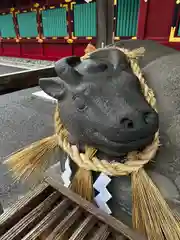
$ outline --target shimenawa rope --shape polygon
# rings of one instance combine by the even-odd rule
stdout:
[[[180,227],[176,219],[157,188],[142,167],[155,157],[157,151],[159,146],[159,132],[156,133],[153,142],[141,152],[134,151],[128,154],[125,163],[114,162],[110,163],[105,160],[101,160],[96,157],[96,149],[87,146],[85,153],[80,153],[77,147],[69,143],[67,138],[68,134],[61,121],[58,107],[57,105],[54,117],[56,134],[49,138],[33,144],[28,148],[11,156],[6,162],[13,170],[18,178],[24,178],[32,173],[32,166],[37,165],[33,169],[36,170],[42,164],[42,159],[49,151],[54,149],[58,145],[62,148],[79,167],[79,168],[72,182],[71,188],[83,197],[90,201],[93,197],[93,192],[91,171],[95,171],[102,172],[108,175],[113,176],[132,175],[132,180],[133,224],[134,228],[146,234],[149,240],[180,240]],[[148,103],[157,111],[156,106],[156,100],[153,91],[148,86],[144,78],[138,63],[138,57],[143,55],[145,50],[143,47],[132,51],[116,47],[120,51],[124,52],[129,62],[134,73],[140,81],[142,91]],[[89,57],[87,53],[83,58]],[[49,142],[49,146],[47,146],[47,141]]]

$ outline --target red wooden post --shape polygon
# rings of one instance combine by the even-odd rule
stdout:
[[[140,5],[138,18],[138,22],[137,37],[139,39],[144,39],[145,35],[146,22],[147,18],[148,7],[149,1],[147,0],[140,0]]]

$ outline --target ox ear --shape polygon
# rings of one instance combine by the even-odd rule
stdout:
[[[58,100],[62,100],[64,97],[67,90],[66,84],[58,77],[53,77],[51,78],[43,78],[39,79],[39,83],[40,87],[45,93],[54,98]]]
[[[102,48],[98,49],[95,51],[89,54],[90,58],[93,59],[102,59],[102,60],[110,62],[114,67],[115,69],[119,66],[118,65],[124,64],[128,64],[127,61],[125,54],[118,49],[113,47],[108,47],[110,48]]]

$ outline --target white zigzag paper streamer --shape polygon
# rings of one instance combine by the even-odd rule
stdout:
[[[109,207],[108,207],[107,203],[112,197],[112,196],[107,189],[107,185],[111,182],[111,178],[110,178],[106,175],[103,173],[101,173],[99,177],[97,179],[93,185],[94,189],[95,189],[100,192],[99,193],[94,199],[96,202],[99,208],[109,214],[111,214],[112,213]]]
[[[70,161],[68,156],[65,162],[65,169],[61,176],[64,182],[64,186],[66,187],[70,187],[69,186],[71,182],[70,180],[72,173],[70,166]]]
[[[98,207],[105,212],[109,214],[111,214],[112,213],[107,203],[112,197],[112,196],[107,189],[107,185],[111,182],[111,178],[110,178],[106,175],[103,173],[101,173],[93,185],[93,188],[97,190],[99,193],[94,199]],[[65,169],[61,176],[63,180],[64,184],[64,186],[69,187],[69,186],[71,182],[70,180],[72,173],[70,166],[70,160],[68,156],[65,163]]]

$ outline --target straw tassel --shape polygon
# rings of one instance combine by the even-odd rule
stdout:
[[[13,172],[15,182],[23,180],[27,180],[29,177],[33,177],[38,180],[38,178],[42,180],[43,174],[50,166],[52,164],[51,159],[51,154],[54,154],[54,151],[58,145],[57,137],[56,135],[52,135],[34,143],[22,150],[20,150],[9,157],[4,163],[4,164],[8,165],[9,169]]]
[[[93,191],[93,184],[92,175],[91,171],[83,169],[84,168],[79,168],[74,177],[72,181],[71,189],[78,194],[83,198],[84,198],[89,201],[92,201],[93,199],[94,194]]]
[[[160,192],[146,172],[142,168],[137,172],[132,173],[132,187],[133,209],[133,227],[141,232],[145,232],[147,234],[148,240],[180,240],[180,226],[166,202],[163,198]]]

